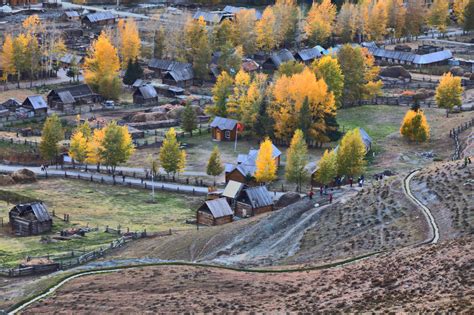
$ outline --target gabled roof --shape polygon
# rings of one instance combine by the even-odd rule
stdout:
[[[71,91],[60,91],[62,92],[58,92],[58,96],[60,99],[62,103],[67,104],[72,104],[76,101],[70,92]]]
[[[164,71],[168,71],[172,69],[172,65],[179,62],[171,60],[159,59],[153,58],[149,61],[148,66],[149,68],[158,69]]]
[[[15,106],[16,107],[21,106],[21,102],[20,102],[16,99],[15,98],[11,98],[1,104],[2,105],[7,107],[11,107]]]
[[[137,88],[145,84],[144,80],[142,79],[136,79],[134,83],[133,82],[132,87]]]
[[[227,173],[231,172],[235,170],[239,171],[243,176],[248,176],[246,175],[254,176],[256,169],[256,161],[258,154],[259,150],[254,149],[250,149],[248,154],[239,154],[237,158],[237,165],[229,164],[225,164],[225,172]],[[275,159],[282,154],[280,150],[272,143],[272,158]]]
[[[155,89],[152,85],[148,84],[147,85],[143,85],[138,88],[134,93],[140,93],[144,99],[152,99],[157,97],[158,95]]]
[[[107,11],[102,11],[104,12],[98,12],[86,15],[85,18],[86,19],[93,23],[95,22],[99,22],[99,21],[115,19],[115,17],[111,12]]]
[[[27,211],[32,210],[36,218],[39,222],[44,222],[48,221],[52,219],[46,207],[43,203],[39,202],[34,202],[36,203],[20,204],[16,205],[14,209],[18,210],[18,215],[21,216]]]
[[[260,66],[257,62],[252,59],[246,59],[242,61],[242,63],[241,67],[244,71],[249,72],[255,71],[259,69],[260,67]]]
[[[42,96],[40,95],[35,95],[31,96],[28,96],[22,104],[23,105],[28,102],[31,104],[34,110],[42,109],[46,108],[47,109],[48,107],[46,102]]]
[[[410,52],[387,50],[375,47],[369,47],[368,50],[373,56],[380,58],[392,59],[422,65],[440,62],[446,60],[451,59],[453,56],[451,50],[444,50],[426,54],[422,55],[417,54]]]
[[[62,92],[69,92],[72,96],[74,99],[84,97],[95,95],[95,94],[92,90],[89,85],[85,84],[78,84],[80,85],[75,85],[51,90],[48,96],[55,93],[61,98],[59,95]]]
[[[256,20],[260,20],[262,17],[262,13],[256,9],[243,7],[237,7],[228,5],[222,10],[225,12],[235,14],[239,13],[242,10],[255,10],[255,16]]]
[[[268,206],[273,204],[273,200],[271,195],[268,191],[266,187],[267,186],[258,186],[254,187],[246,188],[245,192],[252,206],[252,208],[258,208]]]
[[[79,17],[79,13],[76,11],[65,11],[64,14],[65,15],[70,18],[75,17]]]
[[[231,208],[226,199],[227,198],[218,198],[220,199],[209,200],[205,202],[205,203],[207,207],[210,211],[214,218],[218,218],[226,216],[233,215],[233,212]]]
[[[372,143],[372,139],[368,134],[363,128],[358,128],[361,136],[362,140],[364,143],[366,147],[366,151],[369,151],[370,148]]]
[[[211,121],[210,127],[214,128],[218,128],[221,130],[233,130],[236,126],[238,122],[237,120],[227,118],[216,116],[212,122]]]
[[[234,199],[235,198],[237,197],[244,185],[241,183],[236,181],[230,180],[229,180],[222,194],[222,196]]]
[[[172,69],[166,74],[169,75],[173,78],[173,80],[177,82],[191,80],[194,78],[194,74],[193,69],[191,64],[179,63],[180,64],[176,64],[172,65]]]
[[[316,48],[314,47],[312,48],[302,49],[295,54],[295,58],[297,55],[301,60],[306,61],[310,61],[320,57],[322,56],[321,52]]]
[[[197,20],[202,17],[206,23],[217,24],[221,22],[224,17],[230,17],[233,15],[229,13],[222,11],[210,11],[212,12],[198,10],[193,16],[193,19]]]
[[[271,54],[271,55],[267,61],[270,60],[278,67],[283,63],[290,61],[294,61],[295,59],[294,57],[288,49],[282,49],[279,51]]]

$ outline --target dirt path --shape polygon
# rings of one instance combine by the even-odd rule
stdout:
[[[410,188],[410,182],[414,176],[421,171],[417,170],[412,172],[405,178],[404,183],[404,190],[407,198],[411,199],[413,203],[420,207],[428,222],[430,227],[431,233],[431,238],[425,243],[430,244],[436,244],[439,239],[439,229],[437,224],[429,208],[427,207],[419,200],[414,196]]]

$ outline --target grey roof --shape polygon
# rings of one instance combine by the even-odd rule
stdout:
[[[99,21],[115,19],[115,17],[111,12],[107,11],[102,11],[104,12],[98,12],[86,15],[85,18],[86,19],[93,23],[95,22],[99,22]]]
[[[221,130],[233,130],[237,124],[239,122],[236,120],[227,118],[216,116],[212,122],[211,121],[210,127],[215,127],[220,129]]]
[[[161,59],[152,58],[149,62],[148,65],[149,68],[159,69],[164,71],[168,71],[172,69],[172,65],[175,63],[179,63],[177,61]]]
[[[139,93],[138,92],[142,95],[144,99],[149,99],[156,98],[158,95],[155,89],[152,85],[148,84],[147,85],[143,85],[139,87],[135,93]]]
[[[312,48],[302,49],[295,54],[295,57],[298,56],[304,61],[308,61],[313,60],[317,58],[320,58],[322,55],[318,49],[314,47]]]
[[[218,218],[226,216],[233,215],[233,212],[231,208],[226,199],[227,198],[220,198],[218,199],[210,200],[205,202],[205,203],[212,214],[214,218]]]
[[[229,13],[222,11],[210,11],[212,12],[198,10],[193,16],[193,20],[194,19],[198,20],[201,16],[203,18],[205,22],[209,23],[216,24],[220,23],[224,17],[230,17],[233,15]]]
[[[83,58],[83,57],[75,55],[70,53],[66,53],[63,57],[60,58],[61,63],[72,64],[74,60],[76,64],[79,64]]]
[[[446,60],[451,59],[453,56],[451,50],[444,50],[427,54],[421,55],[410,52],[387,50],[375,47],[369,47],[368,49],[370,53],[379,58],[393,59],[410,63],[422,65],[440,62]]]
[[[237,7],[228,5],[222,10],[225,12],[235,14],[239,13],[242,10],[255,10],[255,17],[258,21],[259,20],[262,18],[262,13],[256,9],[243,7]]]
[[[79,17],[79,13],[76,11],[65,11],[64,14],[68,17],[70,18],[75,17]]]
[[[52,90],[49,92],[48,97],[52,94],[56,93],[61,100],[63,100],[61,95],[60,94],[65,95],[66,98],[70,95],[66,95],[69,93],[72,96],[75,102],[77,98],[78,98],[91,96],[96,94],[91,90],[91,89],[89,85],[85,84],[78,84],[80,85],[75,85],[67,87],[60,88]],[[68,92],[68,93],[63,93],[64,92]]]
[[[364,143],[366,147],[366,151],[369,151],[370,148],[372,143],[372,139],[368,134],[363,128],[359,128],[359,132],[361,136],[362,140]]]
[[[222,196],[230,198],[236,198],[240,192],[244,185],[241,183],[236,181],[230,180],[229,180],[222,194]]]
[[[46,102],[42,96],[40,95],[34,95],[32,96],[28,96],[25,100],[22,105],[26,105],[25,104],[28,100],[29,102],[32,106],[34,110],[42,109],[46,108],[47,109],[48,107]]]
[[[271,54],[271,55],[269,59],[278,67],[283,63],[290,61],[294,61],[295,59],[294,57],[288,49],[282,49],[279,51]]]
[[[76,101],[75,100],[73,96],[70,91],[63,91],[58,93],[58,97],[59,97],[62,103],[67,104],[72,104]]]
[[[252,206],[252,208],[258,208],[268,206],[273,204],[273,200],[271,195],[268,191],[266,187],[267,186],[258,186],[254,187],[248,188],[245,191],[250,202]]]
[[[225,166],[225,172],[228,173],[233,171],[237,169],[242,175],[247,176],[247,175],[254,176],[256,169],[256,161],[258,154],[259,150],[250,149],[248,154],[239,154],[237,158],[237,165],[227,164]],[[278,157],[282,154],[280,150],[272,143],[272,158],[274,159]]]
[[[192,80],[194,77],[194,73],[191,64],[186,64],[180,63],[178,64],[174,64],[172,68],[172,69],[166,74],[171,76],[176,82],[183,81]]]
[[[21,204],[16,205],[14,209],[18,209],[18,216],[22,216],[23,213],[27,211],[32,210],[36,218],[39,222],[43,222],[48,221],[52,219],[46,207],[43,203],[39,202],[33,202],[35,203]]]
[[[17,99],[13,98],[11,98],[1,104],[2,105],[8,107],[13,107],[13,106],[17,107],[21,105],[21,101],[20,103]]]
[[[144,84],[146,83],[141,79],[137,79],[132,85],[132,87],[137,88],[143,85]]]

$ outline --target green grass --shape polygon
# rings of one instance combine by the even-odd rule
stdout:
[[[373,138],[374,142],[376,142],[399,130],[400,124],[408,108],[402,106],[372,105],[362,106],[338,110],[337,120],[341,128],[344,127],[345,130],[361,127],[366,130],[369,135]]]
[[[47,205],[50,212],[54,211],[61,218],[65,213],[70,215],[70,224],[66,224],[59,219],[54,220],[53,231],[45,235],[54,236],[60,229],[84,226],[99,227],[99,232],[86,233],[86,237],[71,240],[44,244],[40,242],[41,236],[23,237],[15,237],[10,234],[9,227],[0,228],[0,265],[10,266],[17,263],[26,256],[33,256],[62,253],[76,249],[84,249],[88,250],[109,244],[117,235],[104,233],[105,227],[117,228],[119,225],[124,232],[128,228],[132,231],[164,231],[170,229],[184,229],[193,227],[185,223],[185,220],[194,218],[196,209],[202,198],[157,191],[155,197],[156,203],[150,203],[150,191],[146,190],[135,189],[74,180],[53,179],[32,184],[3,187],[2,190],[11,191],[32,199],[42,200]],[[8,213],[13,205],[0,200],[0,215],[6,223],[8,219]],[[0,194],[0,198],[6,194]]]

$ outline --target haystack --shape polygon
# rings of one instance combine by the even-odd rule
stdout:
[[[5,186],[14,185],[15,183],[15,182],[10,175],[0,175],[0,186]]]
[[[288,192],[281,196],[275,205],[276,208],[282,208],[290,205],[300,200],[301,198],[300,194],[293,192]]]
[[[411,75],[404,67],[400,66],[390,66],[392,67],[387,67],[381,70],[380,72],[380,76],[386,77],[397,78],[404,78],[412,80],[411,79]]]
[[[15,182],[16,183],[27,183],[36,182],[36,177],[35,173],[27,169],[21,169],[12,173],[11,177]]]

